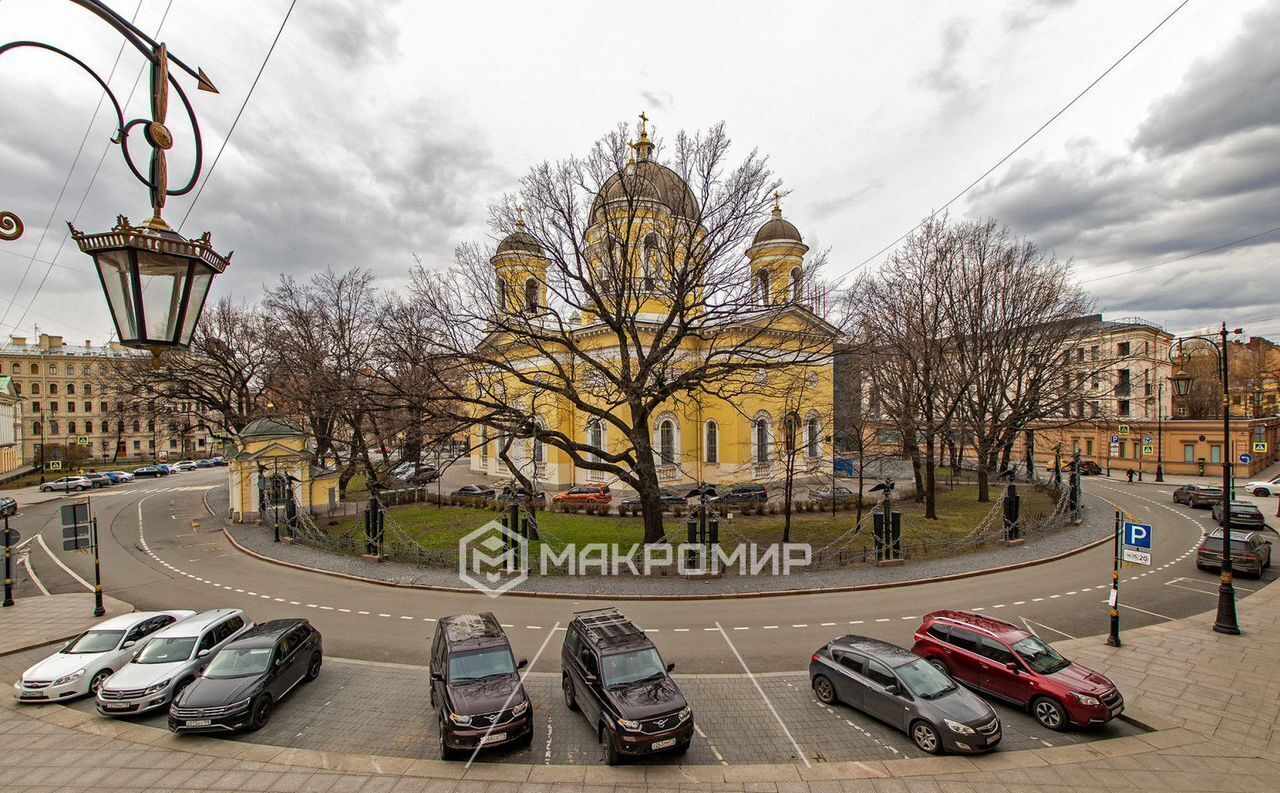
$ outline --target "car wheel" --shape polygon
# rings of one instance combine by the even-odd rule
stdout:
[[[820,702],[827,705],[835,703],[839,700],[833,685],[829,679],[822,675],[816,675],[812,684],[815,695]]]
[[[40,492],[51,492],[52,488],[43,486],[39,488]]]
[[[1256,488],[1253,494],[1257,497],[1270,497],[1270,490],[1263,488]]]
[[[569,675],[565,674],[563,678],[562,686],[565,704],[568,709],[572,711],[577,711],[578,707],[576,700],[572,681]]]
[[[90,681],[88,690],[90,695],[96,695],[105,680],[112,675],[112,670],[108,669],[103,669],[96,673]]]
[[[305,682],[309,682],[315,680],[319,675],[322,663],[322,655],[318,650],[311,657],[305,677]]]
[[[950,677],[951,673],[948,665],[943,660],[935,658],[930,658],[926,660],[931,666],[941,673]]]
[[[263,694],[254,705],[251,718],[250,731],[256,731],[261,729],[266,726],[270,719],[272,703],[270,696]]]
[[[929,754],[939,754],[942,750],[942,744],[937,730],[930,723],[923,721],[915,721],[910,728],[911,738],[918,748]]]
[[[1063,707],[1053,699],[1046,697],[1039,697],[1032,701],[1032,712],[1037,721],[1044,727],[1057,731],[1064,730],[1068,725],[1066,713]]]
[[[615,745],[615,741],[612,734],[602,726],[600,731],[604,748],[605,761],[607,765],[612,766],[618,765],[622,761],[622,756]]]

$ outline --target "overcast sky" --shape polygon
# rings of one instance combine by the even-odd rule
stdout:
[[[458,242],[489,239],[486,210],[534,163],[581,153],[613,125],[647,111],[660,136],[725,121],[740,153],[758,147],[791,193],[783,209],[812,246],[831,247],[830,280],[840,279],[954,196],[1042,124],[1178,5],[1178,0],[909,3],[468,2],[299,0],[258,85],[199,201],[172,197],[165,215],[189,236],[210,229],[217,249],[236,253],[214,292],[252,300],[282,272],[302,276],[317,268],[369,266],[388,288],[402,282],[415,254],[432,266],[448,267]],[[953,216],[993,215],[1061,257],[1073,257],[1100,310],[1114,317],[1139,315],[1177,331],[1225,321],[1280,338],[1280,231],[1213,253],[1176,260],[1280,225],[1280,4],[1194,0],[1035,140],[952,207]],[[0,59],[0,209],[17,212],[28,226],[24,238],[0,246],[0,334],[46,331],[101,344],[112,330],[91,263],[66,236],[66,222],[101,231],[122,211],[138,222],[148,216],[147,191],[131,177],[111,138],[113,124],[95,83],[73,65],[45,52],[21,49]],[[200,93],[182,76],[201,119],[209,161],[222,143],[289,6],[288,0],[113,0],[112,7],[153,35],[169,9],[158,36],[178,58],[205,69],[222,93]],[[122,40],[97,18],[69,2],[0,0],[0,41],[32,38],[69,49],[107,77]],[[186,180],[191,140],[175,98],[168,117],[176,140],[170,183]],[[123,53],[109,83],[124,102],[145,63],[131,48]],[[126,118],[147,115],[145,80],[126,108]]]

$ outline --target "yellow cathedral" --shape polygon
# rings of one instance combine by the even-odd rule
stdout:
[[[823,293],[804,261],[808,250],[797,227],[784,217],[776,194],[771,217],[760,226],[745,254],[749,264],[751,300],[770,317],[768,329],[745,338],[774,350],[804,347],[803,363],[750,373],[731,400],[705,394],[689,395],[656,412],[650,430],[660,483],[676,488],[701,481],[722,485],[779,480],[789,467],[796,476],[832,472],[832,358],[837,331],[819,315],[825,310]],[[609,243],[609,220],[629,211],[634,215],[627,227],[638,244],[632,248],[646,257],[650,238],[667,233],[682,219],[696,216],[696,199],[685,181],[674,171],[649,158],[654,147],[642,125],[633,160],[607,180],[593,201],[586,237],[589,253]],[[548,261],[537,239],[528,233],[521,218],[490,259],[496,278],[499,311],[546,310]],[[508,456],[539,488],[554,489],[586,484],[614,484],[611,474],[575,466],[568,454],[550,445],[525,438],[513,441]],[[617,451],[628,439],[567,403],[552,400],[534,407],[537,422],[598,448]],[[470,470],[500,480],[513,475],[499,456],[499,440],[485,427],[472,429]],[[572,327],[575,343],[600,359],[620,353],[597,319],[585,311]],[[666,308],[649,302],[663,299],[655,288],[638,305],[637,320],[665,317]],[[661,268],[644,262],[643,279],[662,278]],[[507,339],[512,356],[521,355],[519,339]],[[696,337],[683,340],[690,347],[701,343]]]

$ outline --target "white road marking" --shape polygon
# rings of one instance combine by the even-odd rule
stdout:
[[[738,651],[721,625],[717,621],[716,626],[757,691],[793,746],[796,754],[803,762],[806,768],[812,767],[809,760],[778,713]]]
[[[36,539],[49,557],[65,572],[91,592],[95,591],[93,586],[72,570],[55,555],[53,553],[45,542],[42,535],[36,534]],[[29,562],[28,563],[28,569],[30,569]]]

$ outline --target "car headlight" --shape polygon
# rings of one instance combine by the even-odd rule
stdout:
[[[225,707],[228,713],[236,712],[247,709],[252,701],[252,697],[248,697]]]
[[[523,714],[528,708],[529,701],[525,700],[515,706],[512,710],[513,716],[519,716]]]
[[[1101,705],[1100,700],[1095,697],[1075,692],[1071,694],[1082,704],[1088,706],[1097,706]]]
[[[684,722],[682,721],[686,720],[691,717],[692,713],[690,706],[686,706],[677,714],[679,721]]]
[[[452,713],[449,713],[449,719],[453,724],[463,726],[470,725],[472,716]]]
[[[169,686],[171,679],[166,679],[144,689],[144,695],[148,695],[161,692]]]
[[[944,719],[944,722],[948,728],[954,732],[965,735],[974,734],[975,730],[970,726],[948,719]]]
[[[72,682],[81,678],[85,673],[85,669],[82,668],[72,673],[61,677],[54,681],[53,686],[60,686]]]
[[[618,721],[619,725],[628,730],[633,731],[640,731],[640,723],[637,721],[619,718]]]

